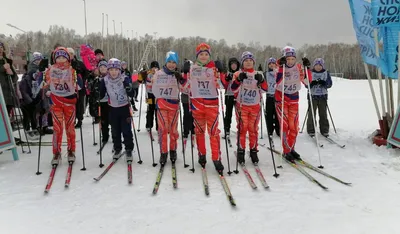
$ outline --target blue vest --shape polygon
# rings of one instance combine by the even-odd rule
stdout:
[[[275,94],[276,80],[275,73],[276,75],[275,71],[267,71],[265,75],[268,86],[267,96],[268,95],[270,96]]]
[[[327,89],[321,85],[317,84],[318,85],[314,85],[311,89],[311,95],[320,96],[327,95],[328,93]],[[321,73],[313,72],[312,73],[312,79],[313,81],[322,80],[327,81],[328,75],[327,76],[327,71]]]

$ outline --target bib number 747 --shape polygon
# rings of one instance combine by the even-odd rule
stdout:
[[[161,88],[159,89],[160,93],[160,96],[171,96],[172,94],[172,88]]]

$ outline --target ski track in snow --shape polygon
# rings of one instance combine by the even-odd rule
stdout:
[[[367,81],[352,81],[335,78],[329,97],[329,104],[339,135],[334,134],[331,125],[331,136],[347,146],[344,150],[320,138],[325,147],[320,150],[325,171],[345,181],[354,183],[351,188],[307,170],[330,190],[324,191],[288,165],[283,163],[283,169],[277,169],[280,177],[274,179],[270,152],[259,146],[260,167],[271,189],[263,189],[253,167],[248,162],[247,166],[259,189],[252,191],[242,171],[237,175],[225,176],[237,204],[233,209],[228,202],[209,155],[207,168],[211,196],[205,197],[202,185],[201,170],[197,163],[197,152],[195,148],[195,174],[184,168],[179,140],[177,168],[178,189],[172,189],[171,164],[167,163],[157,196],[151,194],[159,167],[152,167],[150,141],[144,127],[146,104],[142,108],[141,132],[137,133],[143,164],[133,163],[133,185],[128,185],[125,159],[120,160],[99,183],[92,180],[106,168],[100,169],[97,152],[99,146],[93,146],[91,118],[85,118],[83,127],[86,165],[88,171],[81,171],[81,143],[77,142],[77,160],[74,166],[70,188],[65,189],[64,184],[67,168],[66,157],[57,170],[51,191],[45,196],[43,192],[50,172],[51,147],[42,147],[41,176],[36,175],[37,147],[32,147],[32,154],[22,154],[19,147],[20,161],[13,163],[10,151],[4,152],[0,157],[0,233],[11,234],[83,233],[87,234],[134,233],[266,233],[328,234],[347,233],[355,234],[397,233],[396,223],[400,213],[398,198],[400,191],[400,160],[398,151],[372,145],[367,138],[378,126]],[[319,165],[317,149],[307,133],[299,134],[296,148],[303,158],[315,166]],[[300,113],[300,128],[307,108],[305,88],[301,90]],[[111,162],[111,142],[105,146],[103,155],[106,166]],[[221,147],[223,162],[227,172],[226,156],[224,143],[221,138]],[[231,170],[236,166],[233,152],[236,148],[230,148]],[[190,149],[186,148],[186,163],[191,164]],[[155,155],[157,162],[159,157],[157,141],[154,141]],[[274,137],[275,147],[280,150],[279,138]],[[266,135],[260,142],[268,144]],[[233,118],[232,130],[235,130],[236,122]],[[98,143],[98,126],[96,125],[96,140]],[[374,81],[375,90],[378,91],[378,82]],[[47,136],[42,140],[50,141],[52,136]],[[280,159],[276,156],[276,164],[280,165]],[[76,136],[80,140],[80,133],[78,129]],[[138,128],[138,117],[134,121]],[[232,142],[237,138],[233,133]],[[220,117],[220,130],[223,124]]]

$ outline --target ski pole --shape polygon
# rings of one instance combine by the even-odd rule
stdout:
[[[41,151],[42,135],[43,134],[39,134],[39,141],[38,156],[37,170],[36,175],[39,175],[43,173],[41,172],[40,171],[40,167]],[[42,126],[42,120],[41,122],[42,115],[40,115],[39,128],[43,127]]]
[[[100,121],[99,126],[99,153],[100,157],[99,166],[101,168],[104,166],[103,161],[102,155],[102,151],[103,149],[101,148],[105,146],[102,146],[102,122],[103,124],[102,118],[100,101],[98,101],[98,109]]]
[[[330,118],[335,132],[335,135],[337,133],[335,125],[332,117],[330,109],[328,104],[327,103],[327,107]]]
[[[131,118],[132,126],[134,134],[136,144],[138,152],[139,161],[137,162],[140,164],[142,164],[143,160],[142,162],[140,152],[137,136],[134,122],[133,115],[132,107],[130,105]],[[139,116],[139,120],[140,122],[140,118]]]
[[[140,100],[139,115],[139,120],[138,127],[137,131],[140,132],[141,115],[142,105],[143,91],[144,87],[143,87],[144,85],[142,84],[140,88],[141,89],[140,93],[141,92],[140,96]],[[144,82],[146,82],[145,80]]]
[[[190,165],[186,164],[185,154],[186,156],[185,151],[185,147],[183,135],[184,129],[183,123],[181,110],[182,110],[180,103],[179,106],[179,113],[181,129],[181,134],[182,148],[183,158],[184,168],[190,167],[188,166]]]
[[[18,134],[22,142],[22,139],[20,129],[20,124],[17,115],[22,116],[20,103],[19,102],[19,98],[18,98],[13,84],[11,75],[8,75],[9,80],[9,85],[12,93],[15,113],[16,117],[16,121]],[[23,130],[27,144],[28,148],[28,154],[32,153],[31,152],[30,144],[27,135],[25,128],[23,128]],[[23,142],[21,145],[22,153],[25,153],[24,146]],[[18,109],[18,114],[16,114],[16,113]]]
[[[306,121],[307,121],[308,116],[309,112],[309,107],[310,109],[309,104],[307,110],[305,117],[305,118],[302,125],[301,131],[298,133],[302,133],[304,129]]]
[[[314,125],[314,129],[316,129],[317,128],[315,118],[314,120],[315,115],[313,105],[312,99],[311,88],[309,79],[308,74],[308,70],[306,66],[304,66],[305,77],[307,81],[306,80],[308,87],[308,94],[310,103],[311,115],[312,115],[311,117]],[[316,134],[315,137],[317,144],[317,149],[319,160],[320,166],[319,164],[318,168],[324,168],[322,165],[321,161],[321,157],[319,143],[318,134]]]
[[[284,100],[285,82],[285,64],[283,64],[282,81],[282,88],[281,93],[282,91],[281,102],[281,110],[280,115],[281,113],[280,131],[281,142],[282,150],[284,146],[284,141],[285,135],[283,131],[284,121]],[[281,165],[277,167],[279,168],[283,168],[283,156],[284,156],[283,154],[280,160],[280,163]]]
[[[270,148],[271,155],[274,169],[274,173],[273,176],[277,178],[279,177],[279,174],[277,173],[275,161],[273,149],[274,149],[272,141],[272,136],[271,136],[268,134],[268,136]],[[264,115],[266,123],[267,131],[269,133],[270,131],[268,127],[267,118],[267,114],[264,108],[264,105],[263,96],[261,96],[262,109],[264,109]]]
[[[93,145],[96,146],[97,144],[95,138],[95,126],[94,128],[95,123],[95,119],[93,116],[92,120],[92,124],[93,138]]]
[[[232,173],[231,169],[230,168],[230,162],[228,146],[227,138],[227,134],[225,126],[224,127],[224,134],[226,150],[228,166],[228,175],[231,175]],[[219,92],[221,103],[221,108],[223,119],[224,121],[225,119],[224,103],[223,101],[222,92],[220,89]]]
[[[261,117],[261,121],[260,120],[261,124],[261,134],[260,139],[264,139],[263,134],[263,118]],[[261,111],[261,115],[262,117],[263,113],[263,108],[261,108],[260,113]],[[259,95],[262,97],[262,94]]]
[[[84,148],[83,135],[82,125],[81,124],[80,128],[81,144],[82,154],[82,158],[83,168],[82,166],[81,171],[86,171],[85,162]]]

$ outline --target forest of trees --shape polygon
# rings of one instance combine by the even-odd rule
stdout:
[[[138,68],[140,62],[146,46],[153,37],[147,34],[143,37],[130,39],[119,35],[110,35],[107,37],[102,37],[101,33],[91,33],[85,38],[80,35],[76,34],[75,30],[55,25],[50,27],[48,33],[38,32],[29,32],[28,35],[24,34],[19,34],[15,37],[9,37],[0,34],[0,41],[4,41],[8,47],[15,48],[21,48],[26,51],[28,47],[31,52],[37,51],[47,56],[50,54],[55,44],[59,43],[67,47],[73,47],[77,52],[80,45],[85,43],[86,41],[95,48],[100,48],[104,51],[106,58],[115,57],[128,62],[132,70]],[[263,45],[259,42],[252,42],[247,45],[243,43],[239,43],[229,46],[224,39],[218,41],[197,36],[193,37],[176,38],[172,37],[164,38],[156,38],[156,49],[152,49],[148,57],[148,62],[156,60],[162,63],[166,52],[173,50],[177,52],[182,63],[184,58],[194,60],[195,50],[196,45],[201,42],[205,42],[211,45],[213,59],[217,59],[227,62],[230,57],[239,57],[243,51],[251,51],[255,55],[257,62],[257,68],[260,63],[264,69],[266,59],[270,57],[281,57],[281,48],[267,45]],[[330,43],[331,44],[304,45],[296,50],[299,58],[305,55],[312,61],[317,57],[321,57],[325,59],[327,69],[332,73],[343,73],[344,77],[354,79],[365,79],[366,77],[362,60],[360,54],[360,50],[358,44]],[[370,74],[375,77],[375,69]]]

